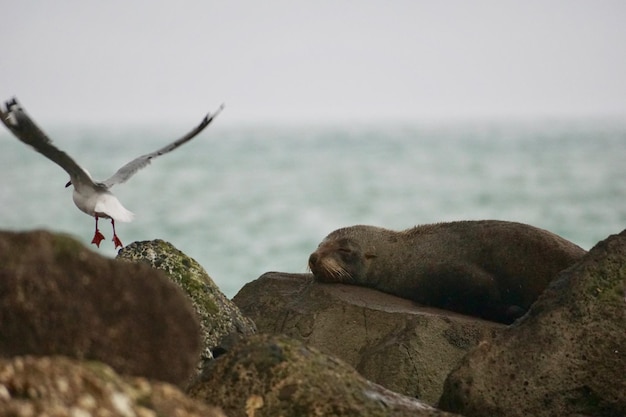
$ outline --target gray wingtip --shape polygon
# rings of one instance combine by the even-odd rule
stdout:
[[[225,108],[225,103],[222,103],[216,111],[207,113],[203,120],[202,125],[206,126],[207,125]]]
[[[225,103],[222,103],[216,111],[211,114],[210,112],[209,115],[212,118],[216,117],[225,107]]]
[[[14,112],[19,111],[23,111],[18,101],[16,96],[14,96],[4,102],[5,107],[4,116],[4,120],[8,123],[13,126],[17,126],[18,124],[17,118]]]

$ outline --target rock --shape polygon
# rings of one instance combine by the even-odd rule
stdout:
[[[255,321],[260,332],[276,334],[284,333],[345,361],[366,378],[396,392],[433,404],[439,399],[446,376],[462,357],[481,340],[490,337],[505,326],[503,325],[432,308],[421,307],[410,301],[367,288],[338,284],[324,284],[315,282],[311,274],[266,273],[258,279],[244,286],[233,300],[247,316]]]
[[[448,377],[440,403],[441,407],[468,416],[567,416],[571,415],[626,416],[626,230],[599,243],[578,263],[561,273],[525,316],[490,342],[482,344],[464,358],[461,364]]]
[[[30,357],[0,358],[0,415],[18,417],[45,416],[49,417],[116,416],[122,417],[145,416],[208,417],[226,417],[220,409],[186,397],[178,388],[168,384],[135,377],[122,377],[115,373],[112,368],[99,362],[82,362],[65,357]]]
[[[37,231],[25,233],[0,232],[0,356],[35,355],[63,355],[80,359],[98,360],[108,364],[121,373],[147,377],[177,384],[185,383],[193,372],[200,349],[200,335],[198,322],[186,296],[160,273],[144,265],[129,264],[102,257],[68,236]]]
[[[161,270],[188,295],[200,320],[203,337],[203,348],[201,359],[205,360],[213,358],[212,350],[220,345],[220,341],[225,337],[234,335],[249,335],[256,332],[255,323],[241,314],[238,307],[225,296],[198,262],[189,257],[169,243],[161,240],[134,242],[119,251],[117,259],[148,264],[153,268]]]
[[[319,416],[451,416],[413,399],[399,395],[366,380],[344,362],[320,352],[286,336],[268,335],[253,335],[241,341],[225,354],[207,364],[200,377],[188,390],[190,397],[217,403],[230,417]]]

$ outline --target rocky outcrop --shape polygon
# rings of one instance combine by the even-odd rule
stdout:
[[[434,409],[414,399],[399,395],[366,380],[345,363],[285,336],[254,335],[239,342],[227,353],[208,363],[201,376],[189,389],[189,396],[210,402],[219,399],[219,404],[230,417],[318,416],[414,416],[453,416]]]
[[[200,331],[196,316],[183,292],[160,272],[145,265],[117,261],[99,256],[71,237],[40,231],[24,233],[0,232],[0,356],[35,355],[63,355],[79,359],[97,360],[108,364],[121,373],[147,377],[176,384],[184,384],[193,373],[200,350]]]
[[[481,345],[465,357],[461,364],[448,377],[440,403],[440,407],[469,416],[567,416],[571,415],[626,416],[626,245],[626,230],[599,243],[577,264],[562,272],[530,310],[526,316],[491,341]]]
[[[626,354],[626,231],[597,244],[579,263],[562,272],[524,317],[509,327],[437,309],[420,307],[411,302],[363,287],[316,283],[310,274],[268,273],[245,286],[233,300],[266,333],[285,333],[290,336],[254,335],[254,324],[226,299],[198,264],[164,241],[138,242],[121,251],[120,258],[137,262],[122,262],[101,257],[69,237],[42,232],[18,233],[0,232],[0,415],[24,416],[143,415],[222,416],[211,404],[223,407],[230,416],[316,415],[429,416],[451,415],[424,405],[437,403],[444,410],[468,416],[551,416],[555,415],[626,416]],[[173,386],[141,377],[186,385],[196,366],[201,347],[199,315],[207,332],[203,347],[220,350],[221,356],[204,364],[202,374],[193,381],[189,393],[206,404],[187,398]]]
[[[119,251],[117,259],[148,264],[154,268],[162,271],[188,295],[200,320],[203,338],[203,344],[202,359],[207,360],[213,357],[212,350],[218,346],[224,337],[235,335],[249,335],[256,332],[254,322],[248,318],[243,316],[236,305],[227,299],[203,268],[194,259],[189,257],[169,243],[161,240],[134,242]]]
[[[46,416],[50,417],[115,416],[125,417],[142,416],[211,417],[225,417],[224,413],[219,409],[188,398],[178,389],[171,385],[136,377],[121,377],[109,367],[99,362],[84,362],[64,357],[18,357],[9,358],[0,358],[0,415],[18,417]]]
[[[311,274],[268,273],[243,287],[233,300],[243,312],[255,321],[259,332],[288,335],[347,362],[366,378],[396,392],[433,404],[439,399],[445,378],[463,356],[481,340],[489,338],[502,329],[503,325],[432,308],[420,307],[410,301],[362,287],[337,284],[322,284],[314,281]]]

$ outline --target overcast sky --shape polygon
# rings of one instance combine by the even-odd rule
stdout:
[[[0,0],[0,52],[0,100],[16,95],[37,122],[121,122],[195,122],[199,116],[225,102],[224,123],[257,122],[417,121],[426,119],[626,116],[626,1],[587,0],[491,1],[340,1],[179,1]]]

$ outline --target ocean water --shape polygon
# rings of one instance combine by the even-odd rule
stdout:
[[[126,207],[137,214],[133,223],[117,223],[118,234],[124,243],[162,238],[197,260],[227,295],[232,298],[243,285],[268,271],[305,272],[308,257],[325,235],[340,227],[358,224],[371,224],[399,230],[426,223],[468,219],[498,219],[524,222],[553,231],[587,249],[603,238],[626,229],[626,121],[544,121],[438,124],[291,126],[220,126],[219,118],[198,137],[169,155],[161,157],[124,184],[112,189]],[[63,188],[68,178],[64,171],[17,140],[2,127],[0,134],[0,229],[17,230],[47,229],[71,234],[102,255],[115,257],[109,222],[100,221],[100,229],[107,238],[98,249],[90,244],[95,222],[73,205],[70,189]],[[97,179],[105,179],[128,160],[164,145],[186,131],[187,126],[151,127],[58,127],[45,129],[56,145],[70,154]]]

